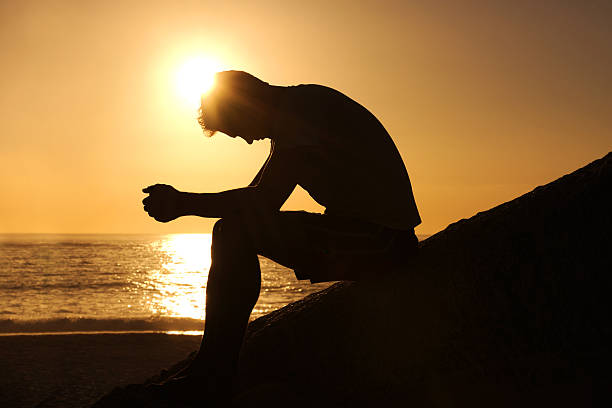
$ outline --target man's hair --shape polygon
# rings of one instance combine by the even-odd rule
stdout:
[[[201,104],[198,111],[199,115],[197,119],[206,136],[212,136],[218,129],[208,123],[207,117],[215,115],[222,115],[223,105],[229,104],[247,106],[260,106],[266,102],[262,100],[263,91],[269,84],[244,71],[240,71],[230,70],[216,73],[213,88],[207,95],[202,96]]]

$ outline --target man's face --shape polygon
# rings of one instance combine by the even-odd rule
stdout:
[[[224,131],[222,130],[220,131],[232,138],[236,138],[237,137],[242,139],[248,144],[252,144],[254,140],[260,140],[264,138],[258,138],[251,136],[248,135],[248,133],[233,133],[228,131]]]
[[[239,137],[246,141],[248,144],[252,144],[254,140],[260,140],[269,136],[266,131],[267,127],[264,112],[247,104],[233,98],[223,98],[219,97],[210,100],[203,105],[206,112],[206,126],[212,130],[217,130],[233,138]]]

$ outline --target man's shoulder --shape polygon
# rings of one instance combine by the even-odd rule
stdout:
[[[287,96],[281,102],[280,114],[275,126],[275,133],[291,134],[281,142],[279,136],[279,148],[283,149],[297,146],[335,145],[359,139],[359,135],[363,135],[362,141],[369,140],[377,135],[386,136],[387,132],[374,115],[365,107],[339,91],[327,86],[316,84],[303,84],[284,88]]]
[[[358,126],[365,126],[367,122],[371,122],[375,117],[368,109],[342,92],[327,86],[316,84],[303,84],[294,86],[287,87],[287,97],[285,106],[298,116],[307,116],[315,122],[320,121],[329,124],[335,123],[345,125],[348,123],[353,123]]]
[[[322,99],[325,100],[331,100],[342,101],[340,100],[350,101],[350,98],[341,92],[333,88],[324,85],[314,84],[301,84],[298,85],[286,87],[287,92],[290,97],[297,98],[301,100],[314,100],[320,103]]]

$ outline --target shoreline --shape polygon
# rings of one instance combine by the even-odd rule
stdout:
[[[51,336],[74,335],[89,335],[112,334],[116,335],[127,334],[157,334],[174,335],[197,336],[202,336],[204,331],[199,331],[163,330],[122,330],[114,331],[110,330],[108,331],[72,331],[54,332],[50,331],[40,332],[26,332],[4,333],[0,333],[0,337],[27,336]]]

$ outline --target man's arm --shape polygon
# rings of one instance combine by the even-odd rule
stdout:
[[[190,193],[178,191],[171,186],[159,184],[145,188],[143,192],[151,194],[143,200],[145,210],[156,220],[162,222],[167,222],[185,215],[194,215],[203,217],[218,218],[228,217],[247,210],[259,212],[266,212],[277,211],[287,199],[297,184],[295,170],[295,157],[291,154],[276,154],[272,151],[260,173],[256,185],[215,193]]]
[[[266,160],[254,178],[249,185],[250,186],[256,186],[259,182],[273,154],[275,145],[274,141],[271,141],[271,146],[269,154]]]

